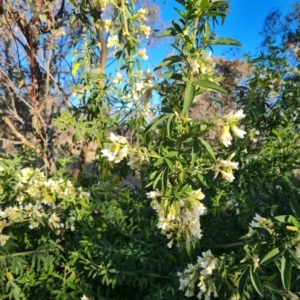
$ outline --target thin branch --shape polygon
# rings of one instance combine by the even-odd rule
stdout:
[[[221,249],[225,249],[239,247],[243,246],[245,244],[242,242],[238,242],[234,243],[221,245],[216,245],[212,246],[212,248]]]
[[[0,140],[11,143],[15,145],[19,145],[24,143],[23,142],[17,141],[13,141],[8,139],[2,138],[0,138]]]
[[[14,257],[30,255],[36,253],[45,253],[54,251],[54,249],[47,249],[43,250],[37,250],[22,252],[18,252],[6,255],[0,255],[0,259],[4,259]]]
[[[39,154],[42,152],[38,149],[25,138],[14,126],[8,118],[9,117],[3,117],[3,120],[11,130],[16,137],[25,145],[34,151],[35,153]]]

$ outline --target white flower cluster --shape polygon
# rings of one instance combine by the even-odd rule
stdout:
[[[66,217],[64,214],[66,207],[59,203],[71,199],[88,199],[89,193],[83,192],[81,188],[76,189],[70,181],[47,179],[41,171],[29,168],[25,168],[16,172],[15,176],[19,181],[14,187],[16,194],[16,204],[5,207],[0,207],[0,245],[4,246],[9,238],[9,236],[1,233],[3,229],[17,223],[29,222],[29,229],[39,228],[39,224],[38,219],[42,219],[46,220],[50,228],[55,229],[61,228],[75,230],[74,221],[75,223],[75,217]]]
[[[139,30],[140,33],[144,35],[147,40],[150,36],[151,32],[151,27],[144,25],[140,25]]]
[[[115,48],[115,49],[119,47],[120,47],[119,40],[118,36],[116,35],[112,35],[114,36],[110,36],[108,37],[107,46],[109,48]]]
[[[138,55],[141,59],[146,60],[148,59],[148,57],[146,53],[146,49],[139,49],[137,53],[137,57]]]
[[[113,161],[116,163],[118,163],[129,156],[129,160],[128,165],[133,169],[139,169],[143,163],[143,162],[148,161],[148,157],[144,148],[144,153],[139,149],[132,148],[129,144],[126,138],[121,136],[117,136],[111,132],[109,137],[110,143],[104,143],[104,149],[101,150],[102,156],[107,158],[109,161]]]
[[[132,16],[134,17],[132,18],[136,18],[137,20],[141,20],[146,21],[147,19],[148,12],[147,9],[141,8],[142,9],[138,10],[136,14]]]
[[[232,182],[235,178],[233,175],[233,169],[238,170],[238,162],[232,162],[231,160],[235,155],[235,153],[233,153],[226,159],[228,160],[218,160],[218,162],[215,168],[216,173],[215,174],[214,179],[218,176],[219,172],[221,173],[222,177],[226,180],[230,182]]]
[[[174,235],[178,241],[183,238],[187,240],[194,238],[200,239],[202,236],[202,231],[200,227],[200,216],[204,214],[206,210],[205,206],[200,201],[205,197],[200,188],[199,190],[191,191],[188,197],[179,201],[172,201],[168,198],[164,198],[160,192],[153,191],[146,194],[148,199],[152,199],[151,204],[152,208],[158,213],[158,220],[157,227],[161,229],[161,233],[169,239],[168,247],[172,248]],[[157,199],[163,197],[160,203]]]
[[[110,19],[102,19],[104,20],[100,19],[102,20],[98,20],[96,26],[98,26],[103,30],[107,32],[109,32],[109,31],[113,24],[113,21]]]
[[[232,111],[227,114],[221,118],[222,119],[217,120],[216,125],[222,127],[222,132],[220,138],[220,142],[224,144],[225,148],[231,145],[232,137],[230,132],[230,128],[231,130],[235,136],[239,137],[239,138],[243,139],[246,132],[243,130],[238,128],[237,125],[238,121],[245,117],[246,116],[243,112],[243,110],[240,110],[235,113]]]
[[[201,57],[199,57],[195,59],[191,59],[188,61],[193,74],[199,74],[200,72],[203,74],[213,75],[215,64],[212,58],[211,57],[211,51],[203,50],[201,54]]]
[[[213,275],[214,270],[218,270],[221,265],[222,261],[213,255],[210,250],[202,253],[202,257],[198,257],[196,265],[189,264],[187,268],[182,272],[178,272],[177,274],[179,277],[180,285],[179,290],[185,291],[185,296],[190,297],[194,296],[194,289],[196,283],[199,288],[199,292],[196,297],[199,299],[205,298],[205,300],[211,299],[212,294],[216,299],[218,296],[214,280]]]
[[[267,229],[270,233],[273,233],[273,225],[272,221],[262,217],[258,214],[255,215],[255,216],[249,225],[250,225],[248,234],[245,235],[246,238],[251,238],[256,232],[255,228],[259,227]]]

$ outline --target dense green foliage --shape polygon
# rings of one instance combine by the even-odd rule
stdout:
[[[300,189],[299,115],[300,93],[298,61],[299,53],[298,48],[291,53],[288,46],[266,45],[260,57],[248,59],[250,73],[247,82],[242,81],[230,91],[222,87],[222,77],[216,72],[210,49],[215,45],[240,45],[237,41],[227,38],[216,39],[210,26],[218,20],[224,21],[229,6],[226,1],[198,0],[177,1],[183,6],[178,19],[161,37],[171,36],[174,52],[156,68],[157,74],[143,69],[139,59],[148,59],[143,46],[152,33],[146,21],[150,13],[142,8],[137,10],[134,2],[116,1],[96,1],[90,5],[100,13],[86,16],[87,3],[72,1],[74,15],[70,23],[80,22],[84,41],[77,41],[82,51],[74,52],[72,76],[77,76],[78,84],[73,88],[79,104],[60,114],[55,123],[59,131],[74,127],[76,139],[81,139],[87,144],[93,140],[99,147],[94,170],[73,179],[68,172],[66,159],[57,160],[57,171],[50,173],[47,166],[37,170],[37,158],[41,150],[17,155],[2,155],[0,159],[0,299],[186,299],[300,299]],[[223,113],[198,119],[189,118],[195,97],[208,92]],[[97,39],[104,31],[108,34],[106,44],[108,51],[116,57],[119,68],[114,77],[105,74],[104,51],[101,37],[100,66],[98,65],[99,43]],[[218,93],[231,94],[234,100],[242,90],[243,96],[233,104],[235,110],[229,110],[213,97]],[[108,4],[113,12],[110,19],[103,19],[100,14]],[[158,111],[151,107],[151,98],[154,93],[161,103]],[[126,181],[130,175],[137,183],[134,188],[126,186]],[[126,137],[119,134],[124,127],[127,133]]]

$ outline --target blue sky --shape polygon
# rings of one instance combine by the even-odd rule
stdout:
[[[258,49],[263,38],[259,34],[263,27],[264,21],[269,12],[270,12],[275,8],[281,9],[283,16],[290,10],[291,6],[295,1],[291,0],[230,0],[230,13],[226,19],[224,26],[218,26],[215,30],[219,37],[230,37],[236,39],[242,43],[242,47],[240,47],[241,54],[251,52],[253,55]],[[170,24],[173,19],[177,19],[178,15],[174,9],[174,7],[182,8],[175,0],[166,0],[164,7],[162,4],[165,0],[157,0],[157,4],[162,7],[161,14],[161,23],[166,25]],[[151,49],[150,56],[152,59],[152,66],[155,65],[164,58],[169,47],[160,43]],[[230,47],[216,46],[214,49],[214,56],[225,56]]]

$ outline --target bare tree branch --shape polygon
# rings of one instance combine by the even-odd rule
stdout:
[[[33,150],[35,153],[39,154],[42,152],[38,149],[23,136],[14,126],[11,122],[7,116],[3,117],[3,120],[11,130],[16,137],[26,146]]]

